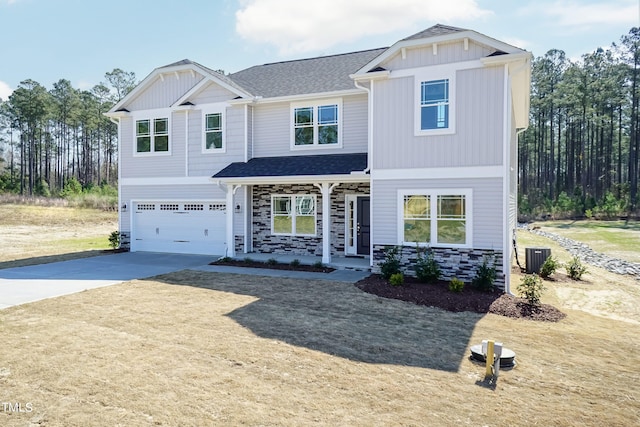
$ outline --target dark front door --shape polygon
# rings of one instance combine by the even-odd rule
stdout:
[[[370,255],[370,197],[357,197],[357,253],[361,255]]]

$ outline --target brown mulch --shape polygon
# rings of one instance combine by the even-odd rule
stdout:
[[[405,283],[401,286],[393,286],[379,275],[374,274],[354,284],[360,289],[368,293],[387,298],[397,299],[414,303],[420,305],[435,307],[454,312],[469,311],[479,313],[491,313],[508,317],[540,321],[557,322],[563,319],[566,315],[551,305],[543,304],[533,308],[523,299],[497,291],[491,292],[480,291],[467,284],[461,293],[456,293],[448,290],[448,282],[439,282],[431,284],[424,284],[411,277],[405,277]]]

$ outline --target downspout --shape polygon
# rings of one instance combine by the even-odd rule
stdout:
[[[368,145],[367,162],[367,166],[363,173],[369,173],[371,168],[373,152],[372,148],[373,144],[373,102],[372,98],[373,94],[373,80],[370,80],[370,88],[360,85],[358,81],[354,81],[355,87],[367,91],[368,101],[368,108],[369,112],[368,125]]]

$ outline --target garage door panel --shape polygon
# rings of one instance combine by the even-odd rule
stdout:
[[[224,207],[224,202],[217,201],[203,202],[191,202],[160,201],[156,202],[147,202],[134,204],[135,208],[133,221],[132,242],[132,251],[146,251],[222,255],[226,253],[226,213]]]

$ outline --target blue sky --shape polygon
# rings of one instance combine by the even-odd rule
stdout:
[[[234,72],[257,64],[388,46],[405,37],[438,23],[468,28],[528,50],[538,57],[553,48],[564,50],[568,57],[575,59],[599,47],[608,47],[640,22],[639,0],[327,0],[308,2],[297,0],[128,0],[93,1],[88,0],[0,0],[0,98],[6,99],[22,80],[33,79],[48,88],[61,78],[70,80],[74,87],[88,89],[104,80],[104,74],[116,68],[134,72],[140,81],[156,67],[187,58],[211,68]]]

